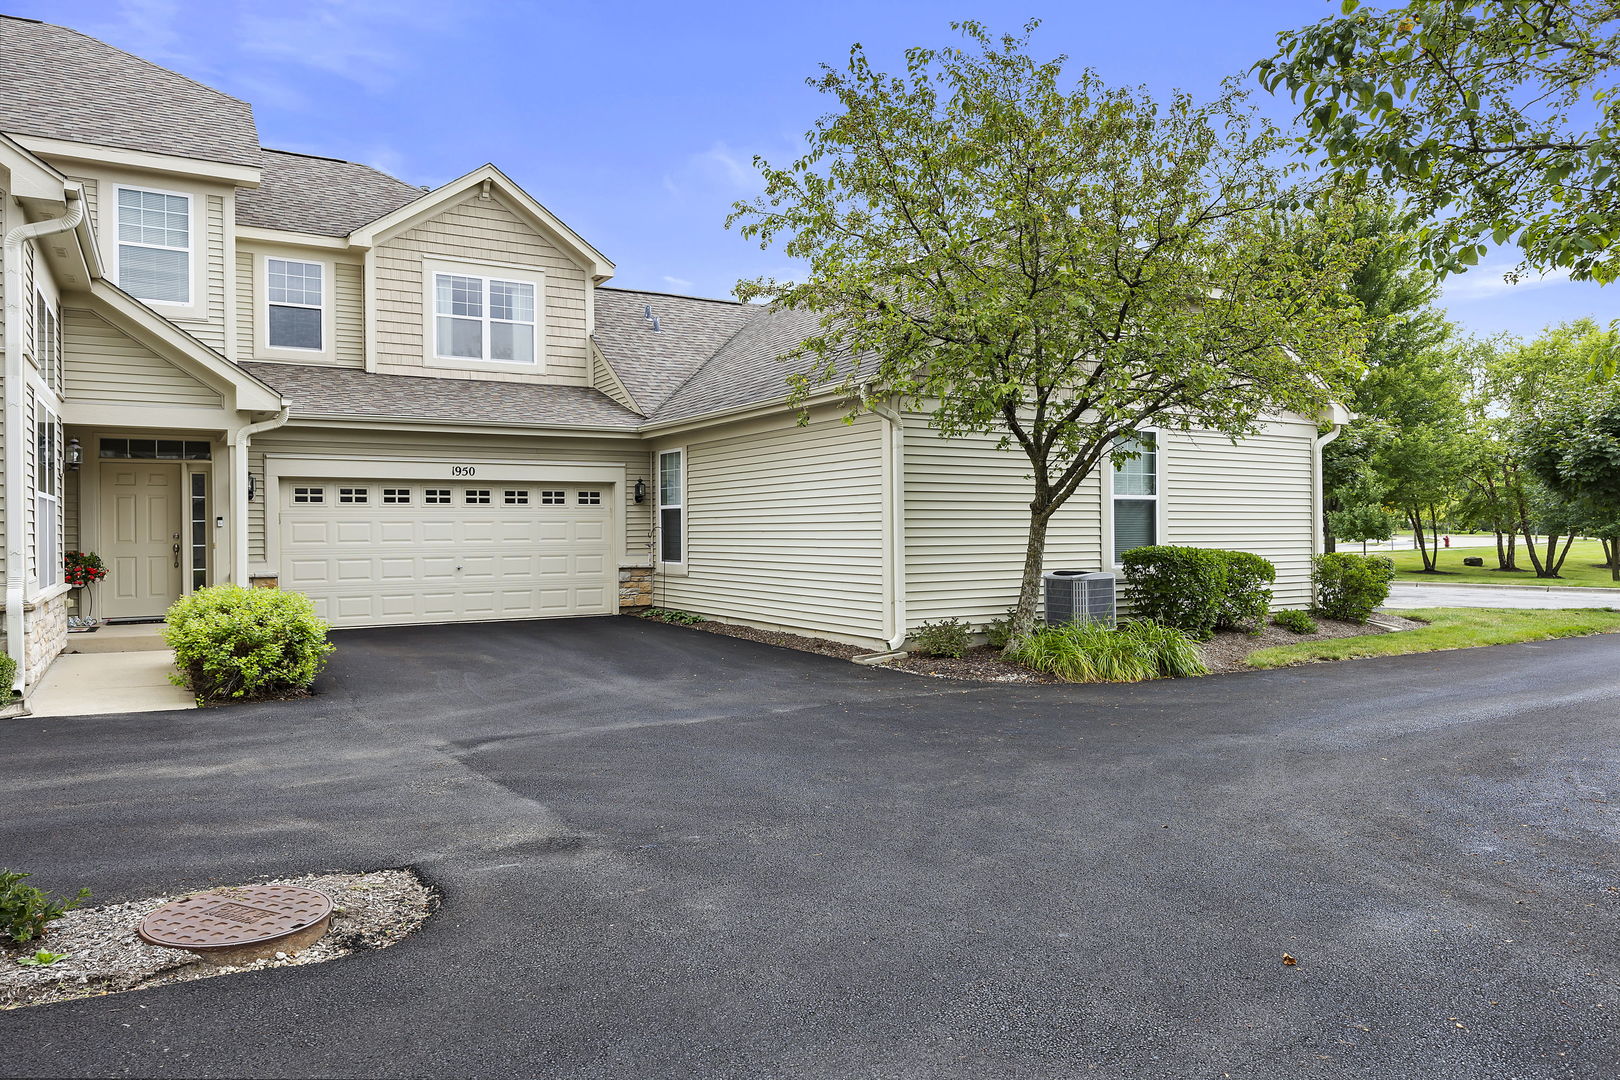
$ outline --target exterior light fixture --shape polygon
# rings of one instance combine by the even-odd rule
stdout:
[[[647,490],[645,479],[637,479],[634,486],[634,501],[639,504],[645,501]]]
[[[247,500],[250,502],[254,500],[256,495],[257,489],[256,475],[252,473],[248,473],[247,496]]]
[[[82,463],[83,457],[82,447],[78,438],[74,437],[69,439],[66,454],[66,463],[70,471],[79,471]]]

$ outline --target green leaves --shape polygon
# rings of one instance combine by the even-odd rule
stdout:
[[[24,884],[30,873],[0,869],[0,939],[20,943],[26,943],[44,934],[50,923],[81,904],[92,895],[87,888],[81,888],[75,896],[68,898],[53,898],[40,889]]]
[[[301,593],[226,584],[199,589],[177,600],[166,613],[165,640],[174,649],[177,672],[171,677],[176,684],[193,690],[201,704],[287,695],[308,690],[336,648],[327,641],[328,624],[316,617],[310,599]]]
[[[23,966],[49,966],[69,958],[69,953],[55,953],[41,949],[31,955],[19,957],[16,962]]]

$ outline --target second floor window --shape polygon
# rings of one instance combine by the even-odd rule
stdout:
[[[266,258],[267,316],[267,343],[270,348],[318,351],[323,349],[324,266],[320,263],[273,258]]]
[[[186,195],[124,187],[117,190],[117,280],[120,287],[135,297],[152,302],[187,305],[192,302],[191,263],[192,238],[190,197]]]
[[[439,358],[530,364],[536,363],[536,288],[533,283],[437,272],[434,277],[435,329],[435,355]]]

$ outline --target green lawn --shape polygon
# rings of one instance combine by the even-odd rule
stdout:
[[[1247,662],[1253,668],[1273,668],[1308,662],[1387,656],[1606,633],[1620,632],[1620,612],[1602,609],[1504,609],[1434,608],[1403,610],[1398,614],[1430,624],[1415,630],[1298,643],[1258,651],[1250,655]]]
[[[1441,549],[1436,563],[1442,574],[1421,573],[1422,561],[1419,551],[1409,550],[1392,553],[1397,570],[1397,580],[1454,584],[1475,583],[1620,587],[1620,583],[1613,580],[1609,569],[1596,566],[1603,559],[1601,543],[1595,540],[1578,541],[1573,544],[1562,569],[1560,579],[1537,579],[1521,538],[1516,555],[1518,564],[1526,570],[1519,573],[1492,570],[1496,563],[1495,546]],[[1463,567],[1462,558],[1476,556],[1484,559],[1485,567]],[[1358,550],[1355,545],[1343,545],[1340,550],[1351,551]],[[1545,552],[1544,540],[1538,547],[1538,552]]]

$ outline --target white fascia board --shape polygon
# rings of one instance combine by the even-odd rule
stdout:
[[[301,413],[294,403],[294,414],[286,427],[332,427],[344,429],[367,428],[390,430],[406,430],[452,434],[472,429],[489,434],[533,435],[540,432],[549,435],[623,439],[627,441],[640,441],[641,435],[637,428],[594,426],[571,424],[518,424],[496,421],[458,421],[415,418],[361,417]]]
[[[115,166],[218,182],[242,188],[258,188],[262,171],[256,167],[136,150],[103,146],[96,144],[19,134],[14,137],[18,143],[35,153],[51,158],[79,162],[97,166]]]
[[[334,250],[349,250],[352,245],[347,237],[337,237],[258,227],[237,225],[236,233],[237,239],[259,243]]]

